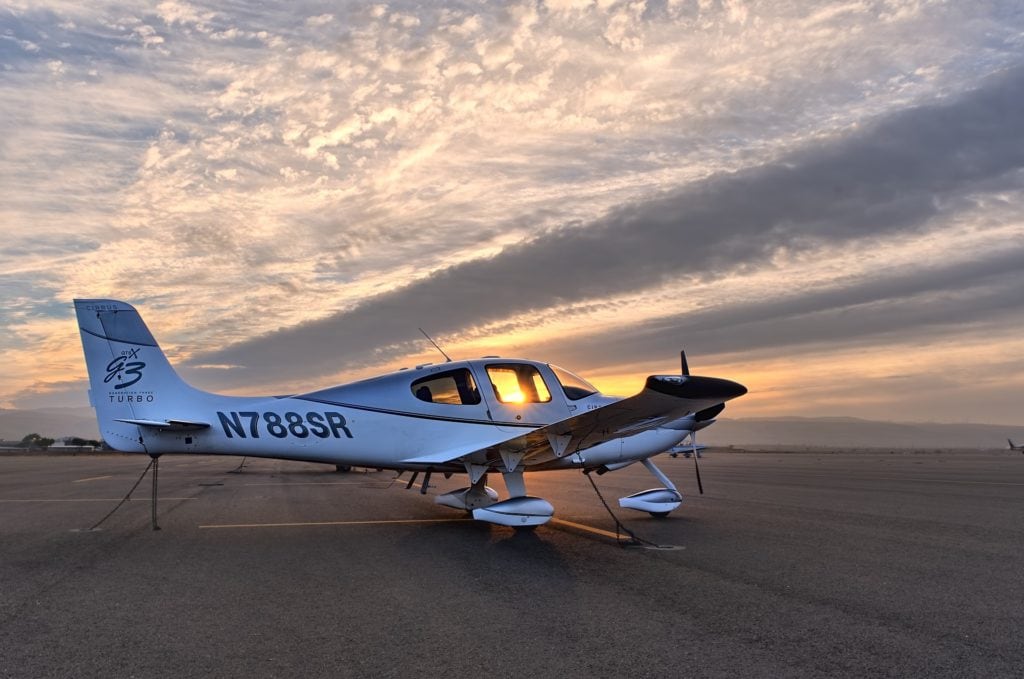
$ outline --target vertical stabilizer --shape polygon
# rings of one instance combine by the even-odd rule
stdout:
[[[163,413],[173,412],[175,405],[198,393],[178,376],[134,307],[121,301],[89,299],[74,301],[89,376],[91,405],[95,408],[101,434],[110,447],[127,452],[147,452],[143,436],[137,426],[120,420],[160,420]]]

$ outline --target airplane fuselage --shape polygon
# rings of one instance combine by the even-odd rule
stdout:
[[[514,433],[522,433],[619,400],[596,392],[567,391],[550,364],[522,359],[487,358],[422,366],[311,393],[282,397],[232,397],[194,390],[170,405],[164,398],[127,388],[118,391],[116,379],[105,385],[104,393],[92,394],[96,406],[130,403],[135,419],[145,420],[149,412],[173,412],[178,419],[210,426],[140,430],[128,421],[110,427],[103,434],[114,448],[152,454],[200,453],[295,459],[345,465],[403,469],[463,470],[458,463],[407,462],[451,450],[473,450],[496,444]],[[675,424],[591,447],[583,454],[564,458],[544,467],[590,467],[636,459],[671,448],[686,435],[693,417]],[[525,374],[533,391],[522,399],[504,400],[490,379],[492,374],[506,375],[515,389]],[[447,388],[443,403],[425,399],[424,387]],[[133,357],[137,363],[146,364],[147,352],[158,349],[136,346]]]

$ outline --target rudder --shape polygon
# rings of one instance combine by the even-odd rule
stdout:
[[[138,426],[118,420],[159,419],[159,412],[167,412],[175,403],[196,391],[179,377],[160,348],[136,309],[125,302],[103,299],[75,299],[74,303],[90,382],[89,401],[95,409],[101,435],[112,448],[127,452],[147,452]]]

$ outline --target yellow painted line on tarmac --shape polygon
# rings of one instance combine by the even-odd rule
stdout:
[[[335,526],[406,524],[450,523],[459,522],[470,522],[474,519],[462,518],[453,519],[420,519],[386,520],[340,521],[310,522],[264,523],[230,524],[198,525],[199,529],[215,529],[281,527]]]
[[[364,480],[362,481],[330,482],[287,482],[265,483],[251,483],[241,484],[244,486],[285,486],[320,485],[325,486],[348,485],[364,485],[368,483],[391,483],[391,480]]]
[[[548,523],[564,526],[617,540],[621,537],[615,533],[602,529],[557,518],[552,518]]]
[[[118,502],[124,498],[78,498],[76,499],[0,499],[0,503],[46,503],[51,502],[55,503],[64,502]],[[158,496],[157,500],[180,501],[198,499],[193,497],[170,497]],[[131,499],[137,502],[146,501],[150,501],[152,497],[136,497]]]
[[[112,475],[106,475],[102,476],[90,477],[72,481],[72,483],[79,483],[105,479],[112,478]]]

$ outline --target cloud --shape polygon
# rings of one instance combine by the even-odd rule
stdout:
[[[925,341],[931,337],[965,335],[975,326],[1015,327],[1024,315],[1024,247],[1020,244],[956,262],[925,262],[911,271],[876,272],[868,277],[827,288],[795,291],[791,294],[743,303],[723,302],[711,308],[670,315],[573,339],[571,347],[561,347],[556,339],[530,348],[557,361],[571,357],[578,366],[600,364],[602,357],[612,355],[628,360],[671,355],[672,350],[684,347],[694,356],[709,358],[731,353],[776,354],[802,347],[839,349],[853,345]]]
[[[1024,69],[1016,68],[993,78],[956,100],[912,107],[834,139],[817,141],[774,162],[746,170],[715,175],[652,200],[621,207],[585,226],[556,229],[490,257],[457,264],[401,289],[366,300],[356,308],[322,320],[282,330],[217,351],[203,354],[197,361],[251,366],[274,376],[338,369],[339,353],[352,362],[410,338],[410,329],[424,324],[439,333],[452,333],[510,316],[557,305],[597,299],[657,286],[673,280],[707,280],[750,267],[767,267],[777,251],[808,251],[834,244],[924,231],[944,207],[972,193],[1019,186],[1024,152]]]
[[[49,315],[73,296],[114,296],[136,302],[176,360],[209,347],[236,347],[248,369],[200,370],[209,387],[266,385],[277,391],[420,348],[416,325],[461,345],[539,346],[532,322],[562,338],[594,340],[593,362],[604,370],[621,356],[600,354],[599,335],[657,322],[685,324],[695,309],[743,312],[757,291],[772,300],[792,298],[789,281],[823,289],[858,285],[867,268],[920,267],[966,259],[964,245],[986,220],[1011,240],[1021,181],[997,165],[1013,161],[1018,130],[1009,122],[1005,150],[920,109],[928,101],[987,130],[988,121],[966,109],[965,90],[1020,59],[1021,16],[1013,0],[995,0],[982,8],[960,3],[748,3],[518,2],[472,5],[396,2],[331,6],[303,0],[284,6],[191,1],[72,3],[65,0],[11,0],[0,12],[0,218],[5,237],[0,256],[6,355],[27,368],[21,386],[47,384],[58,370],[33,358],[44,339],[56,356],[71,339],[33,321],[33,308]],[[906,257],[908,233],[948,235],[918,265]],[[310,369],[290,364],[291,337],[315,359]],[[915,128],[914,114],[941,127],[953,144]],[[82,372],[81,360],[64,352],[60,371]],[[10,379],[0,387],[0,404],[18,390]],[[896,151],[903,143],[921,162],[903,162]],[[958,152],[966,175],[948,175]]]

